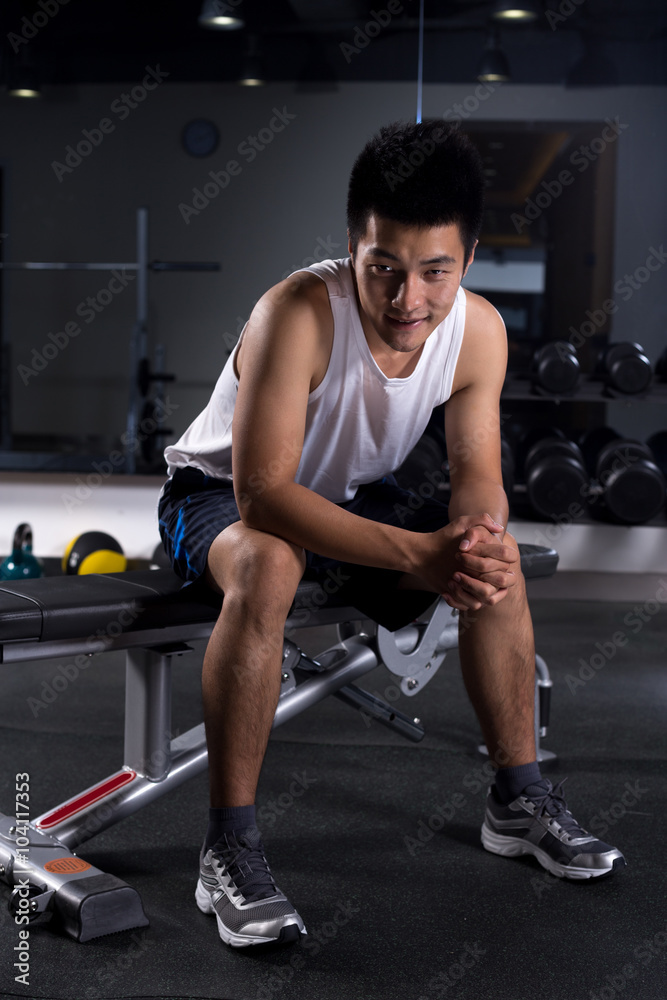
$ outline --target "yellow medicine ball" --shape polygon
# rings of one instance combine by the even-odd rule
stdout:
[[[122,572],[126,570],[127,561],[119,542],[107,533],[96,531],[90,531],[82,534],[74,538],[68,545],[62,559],[62,569],[64,573],[70,575],[81,574]]]

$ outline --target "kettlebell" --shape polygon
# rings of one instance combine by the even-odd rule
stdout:
[[[36,557],[32,555],[32,528],[26,523],[22,523],[17,528],[14,534],[12,554],[4,560],[0,566],[0,580],[19,580],[31,578],[37,578],[42,576],[42,568]]]

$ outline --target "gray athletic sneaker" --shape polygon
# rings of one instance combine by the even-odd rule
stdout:
[[[276,886],[266,860],[259,830],[253,826],[224,836],[211,848],[200,853],[200,877],[198,881],[195,896],[199,909],[206,914],[215,915],[220,936],[226,944],[236,947],[268,943],[291,944],[307,933],[303,922],[294,908]]]
[[[584,879],[607,875],[626,864],[624,857],[618,849],[596,839],[579,825],[567,808],[562,793],[562,780],[554,789],[548,779],[543,779],[538,783],[528,786],[520,796],[507,805],[501,804],[493,785],[489,791],[485,818],[482,828],[482,844],[490,852],[504,856],[533,855],[543,867],[556,876],[574,879]]]

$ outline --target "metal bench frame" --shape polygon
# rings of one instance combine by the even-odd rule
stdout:
[[[207,768],[207,752],[203,723],[172,738],[171,699],[171,659],[191,648],[187,643],[208,638],[218,617],[219,600],[209,594],[203,605],[196,601],[183,611],[187,596],[169,570],[83,578],[107,590],[97,615],[108,616],[113,603],[127,610],[127,629],[99,629],[97,637],[89,632],[90,620],[85,621],[86,637],[73,634],[67,606],[54,614],[42,592],[74,587],[73,578],[61,578],[47,586],[45,580],[0,585],[0,598],[5,595],[11,605],[6,616],[13,638],[0,642],[2,665],[66,656],[94,655],[114,650],[126,650],[125,728],[123,762],[119,770],[24,825],[15,818],[0,813],[0,879],[14,888],[9,909],[29,920],[54,916],[63,930],[79,941],[148,924],[140,898],[128,884],[93,867],[75,854],[75,848]],[[393,633],[362,619],[354,608],[337,606],[318,584],[303,581],[287,624],[282,667],[282,688],[273,726],[277,727],[331,694],[414,742],[425,736],[419,719],[409,717],[353,683],[383,663],[400,681],[401,692],[409,698],[422,690],[458,643],[458,615],[441,600],[435,603],[429,618]],[[296,628],[317,628],[336,624],[339,640],[316,657],[307,657],[289,637]],[[550,676],[543,658],[536,656],[536,742],[540,760],[555,756],[540,749],[540,737],[546,735]],[[30,611],[18,625],[15,606],[25,600],[39,606],[44,623],[38,635]],[[541,567],[527,575],[549,575],[556,568],[552,558],[548,573]],[[154,592],[147,601],[141,595],[147,581]],[[128,603],[127,594],[136,582],[138,596]],[[166,581],[165,602],[160,602],[161,582]],[[3,607],[0,599],[0,636],[3,623]],[[531,561],[522,553],[524,572]]]

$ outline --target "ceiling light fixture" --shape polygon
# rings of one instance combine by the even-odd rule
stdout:
[[[479,82],[507,82],[511,80],[511,76],[508,61],[500,45],[497,31],[493,30],[489,35],[479,63],[476,78]]]
[[[10,68],[8,80],[8,94],[13,97],[34,99],[41,97],[41,93],[37,75],[33,67],[25,65],[16,65]]]
[[[243,0],[204,0],[198,20],[200,27],[216,30],[236,30],[245,26],[245,21],[234,12],[235,8],[239,8]]]
[[[266,83],[261,65],[261,56],[257,36],[251,35],[248,38],[248,43],[244,59],[242,73],[238,81],[241,86],[252,87],[257,87],[262,86]]]
[[[496,0],[491,15],[493,19],[506,22],[510,21],[516,23],[525,23],[536,20],[539,14],[536,4],[527,0],[521,0],[521,3],[514,0]]]

